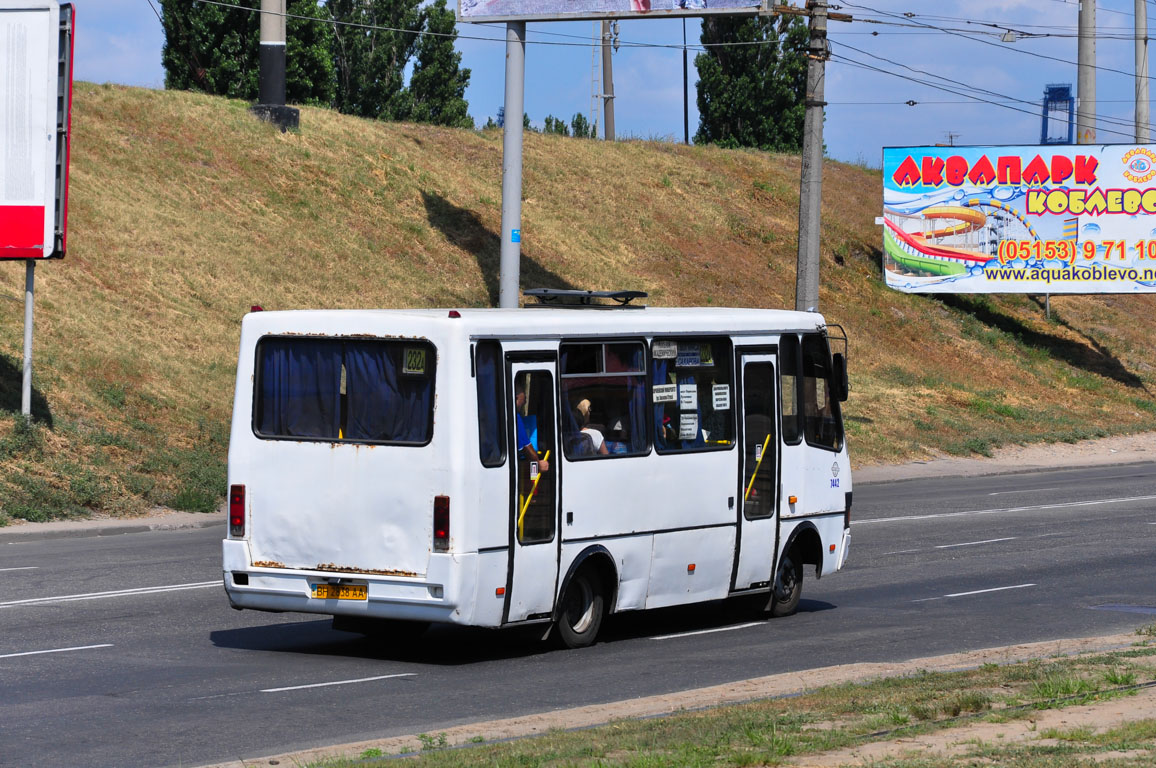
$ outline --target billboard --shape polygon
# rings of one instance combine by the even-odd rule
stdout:
[[[68,150],[68,115],[71,101],[72,7],[53,0],[0,0],[0,259],[34,259],[63,256],[66,210]]]
[[[464,22],[571,20],[639,17],[702,16],[717,13],[734,15],[759,13],[763,6],[762,0],[458,0],[457,19]]]
[[[1156,145],[1047,145],[885,148],[883,158],[884,273],[887,286],[909,293],[991,293],[1070,294],[1156,292]]]

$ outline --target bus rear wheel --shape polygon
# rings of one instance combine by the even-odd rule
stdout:
[[[593,569],[584,568],[572,577],[563,597],[558,619],[556,623],[560,640],[566,648],[580,648],[592,645],[595,641],[603,620],[605,603],[601,580]]]
[[[803,579],[803,564],[795,561],[796,554],[793,550],[784,556],[779,566],[775,582],[772,602],[770,612],[773,617],[781,617],[793,615],[797,610],[801,598]]]

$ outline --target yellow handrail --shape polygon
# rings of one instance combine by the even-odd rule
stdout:
[[[761,452],[744,495],[744,503],[747,501],[762,461],[765,456],[771,435],[769,433],[763,443]]]
[[[535,478],[528,496],[526,497],[525,502],[521,509],[517,523],[519,541],[523,538],[523,527],[524,517],[533,498],[534,498],[538,484],[543,473],[539,472]],[[541,460],[547,462],[550,454],[548,449],[543,455]]]

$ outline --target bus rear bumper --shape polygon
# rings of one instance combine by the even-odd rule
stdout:
[[[282,568],[258,568],[249,563],[247,543],[237,540],[225,540],[223,582],[231,605],[236,608],[284,612],[294,612],[449,623],[465,623],[460,610],[461,597],[457,588],[461,572],[475,567],[473,555],[442,555],[431,557],[427,574],[411,576],[387,576],[352,573],[340,573]],[[314,586],[326,584],[366,586],[364,599],[314,598]]]

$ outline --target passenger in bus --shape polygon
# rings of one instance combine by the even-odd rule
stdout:
[[[609,451],[602,432],[591,424],[591,403],[589,399],[583,399],[575,406],[581,433],[588,436],[591,440],[593,452],[602,455],[607,455]]]
[[[531,461],[538,463],[539,471],[546,472],[550,469],[548,461],[541,459],[531,441],[523,419],[522,413],[526,403],[526,395],[524,387],[520,384],[515,387],[515,412],[517,451],[522,452]]]

